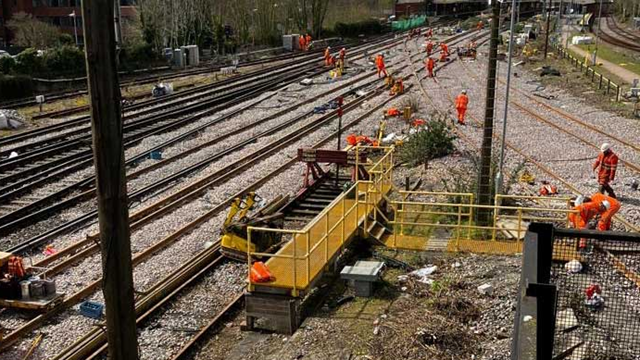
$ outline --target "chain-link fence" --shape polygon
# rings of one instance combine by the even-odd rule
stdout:
[[[512,359],[631,360],[640,360],[640,277],[637,273],[640,269],[640,233],[584,231],[557,229],[547,224],[532,224],[525,240],[521,294],[519,301]]]

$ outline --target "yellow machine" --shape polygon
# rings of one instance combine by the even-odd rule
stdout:
[[[248,215],[249,211],[253,209],[257,202],[261,200],[254,192],[250,192],[243,197],[238,197],[232,202],[230,210],[224,223],[222,231],[221,250],[222,254],[230,258],[242,261],[246,261],[247,246],[247,226],[253,226],[282,228],[283,224],[283,215],[278,211],[282,206],[287,203],[288,197],[280,196],[270,203],[262,207],[252,215]],[[257,232],[252,238],[253,239],[249,250],[263,252],[279,244],[281,235],[275,233]]]

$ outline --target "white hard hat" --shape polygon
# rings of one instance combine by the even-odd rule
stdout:
[[[611,147],[612,146],[608,143],[603,143],[601,146],[601,152],[604,152],[610,149]]]
[[[603,200],[601,204],[603,206],[607,209],[605,210],[609,210],[611,206],[610,202],[607,200]]]
[[[466,94],[467,92],[466,88],[465,90],[464,88],[461,92],[462,94]]]
[[[342,50],[346,50],[347,49],[343,47]]]
[[[584,196],[580,195],[576,198],[575,202],[575,206],[577,206],[581,205],[584,201]]]

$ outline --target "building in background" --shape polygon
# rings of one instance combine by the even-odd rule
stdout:
[[[83,37],[81,9],[81,0],[0,0],[0,47],[5,47],[11,44],[11,31],[6,27],[8,22],[14,14],[21,12],[33,15],[37,19],[51,24],[59,28],[61,32],[75,36],[76,30],[78,35],[78,43],[83,44]],[[120,0],[121,6],[121,14],[123,18],[132,18],[136,16],[136,11],[133,5],[134,0]],[[70,14],[76,14],[75,21],[75,25],[77,29],[74,30],[74,17]]]

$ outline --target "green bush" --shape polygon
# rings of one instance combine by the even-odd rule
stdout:
[[[60,33],[58,37],[58,43],[60,46],[69,45],[75,45],[75,40],[73,36],[69,34],[64,33]]]
[[[47,73],[66,74],[83,74],[85,71],[85,61],[84,52],[75,46],[64,45],[47,51],[44,56],[44,63]]]
[[[159,59],[159,54],[155,52],[152,45],[147,43],[136,43],[138,44],[133,44],[122,49],[120,53],[120,67],[124,70],[130,70],[147,67],[151,64]]]
[[[37,50],[29,48],[17,55],[16,60],[16,64],[14,69],[16,73],[20,74],[29,75],[39,74],[43,72],[44,68],[44,61],[43,57],[38,55]]]
[[[399,155],[401,160],[411,166],[416,166],[424,164],[426,166],[430,160],[450,154],[455,150],[454,141],[456,138],[451,129],[444,121],[436,120],[428,121],[426,128],[411,135],[407,141],[402,147]]]
[[[379,34],[383,33],[385,29],[383,25],[377,20],[374,19],[364,20],[364,21],[346,24],[347,23],[336,23],[334,29],[341,37],[352,38],[357,37],[360,35],[370,35]]]
[[[0,58],[0,74],[8,74],[12,72],[16,65],[16,63],[15,59],[9,56],[5,56]]]
[[[31,78],[27,76],[12,76],[0,75],[0,98],[9,100],[10,99],[14,99],[32,96],[34,87]]]

